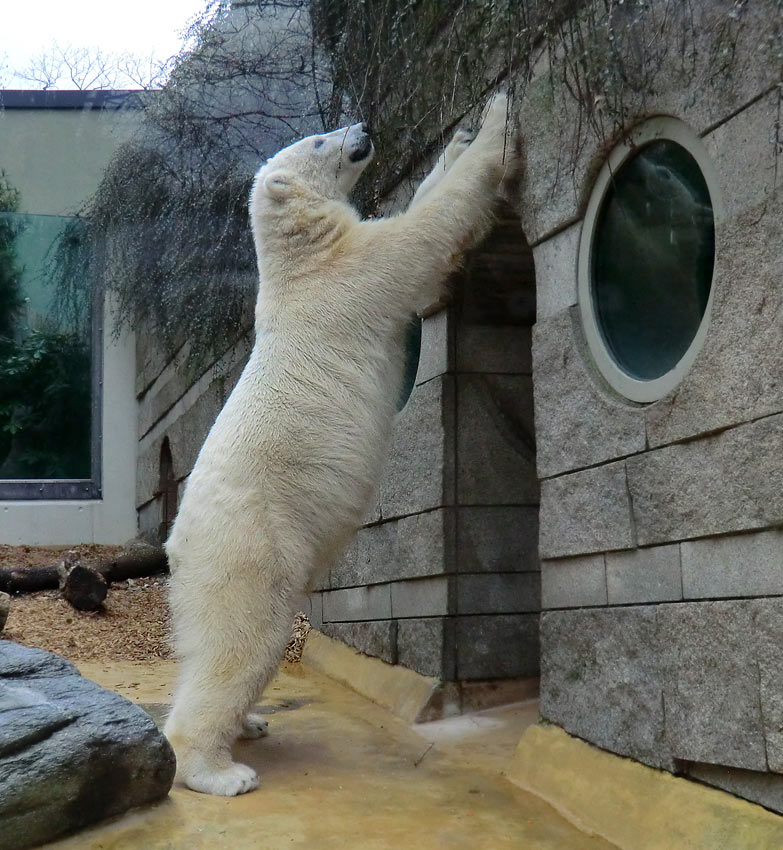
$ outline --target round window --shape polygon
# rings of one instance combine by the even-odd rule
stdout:
[[[629,142],[614,150],[602,171],[587,209],[580,253],[580,304],[589,346],[601,373],[617,391],[633,401],[650,402],[662,397],[676,385],[694,360],[704,338],[711,297],[715,247],[715,190],[711,167],[699,141],[684,125],[671,119],[657,119],[640,127]]]

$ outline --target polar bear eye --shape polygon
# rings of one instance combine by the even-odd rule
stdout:
[[[320,138],[319,138],[314,141],[314,149],[319,149],[324,143],[324,139]]]

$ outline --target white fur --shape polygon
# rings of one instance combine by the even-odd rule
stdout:
[[[171,599],[175,641],[180,663],[178,688],[166,732],[177,754],[179,778],[194,790],[231,796],[258,787],[256,771],[232,761],[231,747],[238,735],[265,734],[259,718],[246,714],[278,669],[299,600],[314,577],[335,559],[358,528],[380,474],[391,431],[402,370],[401,333],[417,300],[436,297],[457,256],[487,227],[504,170],[506,99],[495,97],[474,143],[458,132],[404,215],[362,222],[346,198],[373,153],[362,124],[298,141],[269,160],[257,173],[249,205],[261,279],[256,310],[256,340],[248,364],[206,440],[190,476],[167,547],[171,568]]]

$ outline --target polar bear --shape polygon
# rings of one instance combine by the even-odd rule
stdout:
[[[277,670],[302,596],[317,573],[334,560],[360,526],[378,480],[392,429],[403,364],[402,332],[416,303],[435,299],[460,253],[489,226],[499,185],[515,166],[514,145],[508,134],[506,97],[499,94],[490,102],[475,141],[459,130],[402,215],[362,221],[347,197],[375,151],[363,123],[303,139],[277,153],[256,173],[249,208],[260,277],[255,318],[256,341],[245,369],[207,437],[188,480],[177,517],[166,546],[171,568],[170,595],[175,646],[180,663],[174,704],[164,730],[176,752],[179,779],[195,791],[230,796],[257,788],[258,776],[251,767],[232,761],[231,746],[237,738],[265,735],[265,720],[248,712]]]

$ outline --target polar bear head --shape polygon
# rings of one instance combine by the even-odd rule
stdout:
[[[267,198],[275,204],[294,198],[308,199],[314,196],[341,201],[346,200],[361,174],[372,158],[374,149],[367,127],[364,123],[359,123],[325,134],[309,136],[283,149],[265,163],[256,175],[254,190],[254,204]]]

